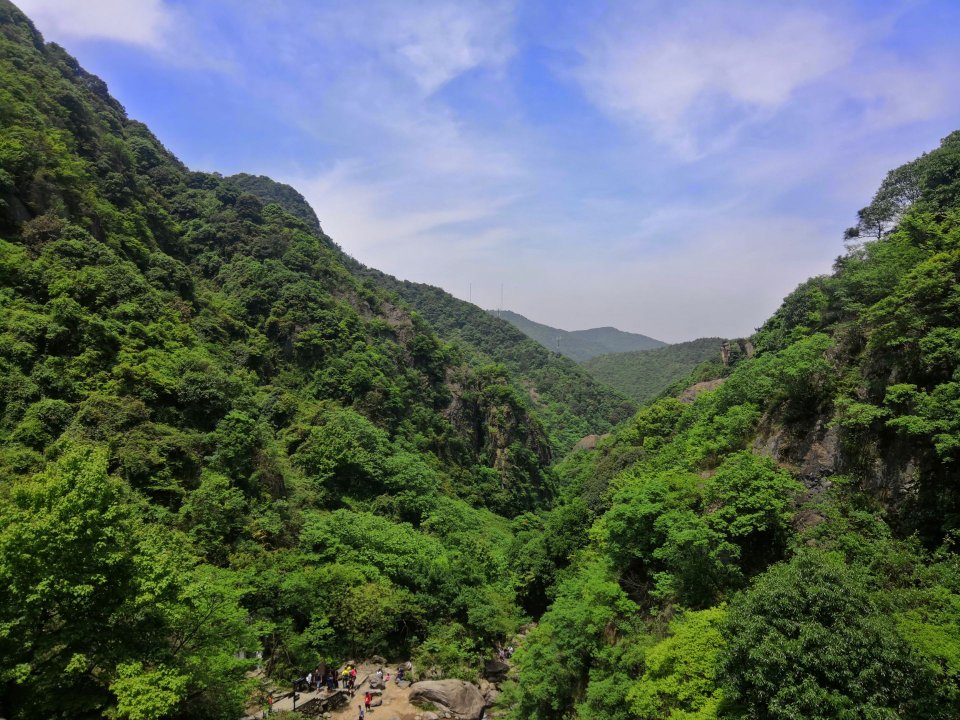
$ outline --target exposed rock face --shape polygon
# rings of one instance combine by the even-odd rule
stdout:
[[[596,434],[591,434],[582,438],[574,445],[573,450],[591,450],[595,449],[599,441],[609,437],[609,434],[598,435]]]
[[[729,367],[736,364],[739,360],[752,357],[754,353],[755,349],[752,343],[748,340],[741,338],[723,342],[721,346],[721,357],[724,365]]]
[[[692,403],[697,396],[702,392],[711,391],[721,386],[726,380],[724,377],[697,383],[686,388],[679,396],[680,401],[686,403]]]
[[[486,702],[477,687],[470,683],[460,680],[451,680],[425,681],[415,683],[411,688],[410,702],[432,703],[441,706],[462,720],[478,720],[482,717]]]
[[[828,478],[839,471],[840,453],[837,428],[824,418],[819,418],[814,426],[801,434],[792,433],[781,426],[773,424],[761,428],[761,433],[754,439],[754,451],[792,466],[799,478],[812,490],[823,489]]]
[[[484,676],[489,680],[496,682],[502,682],[506,677],[510,670],[510,665],[498,659],[490,659],[485,662],[484,671]]]

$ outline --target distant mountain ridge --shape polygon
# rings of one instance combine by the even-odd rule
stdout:
[[[714,361],[720,365],[722,338],[718,337],[707,337],[654,349],[654,350],[607,354],[591,358],[581,365],[598,380],[640,403],[644,403],[655,398],[680,379],[686,377],[704,362]]]
[[[585,330],[569,331],[553,327],[533,321],[520,314],[507,310],[487,310],[491,313],[510,323],[522,332],[548,349],[556,351],[578,362],[583,362],[597,356],[606,354],[650,350],[666,346],[665,342],[641,334],[626,332],[610,326]]]

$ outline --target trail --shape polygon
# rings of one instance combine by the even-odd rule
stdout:
[[[381,694],[382,706],[372,707],[366,716],[371,720],[416,720],[417,716],[423,714],[424,710],[413,705],[409,702],[410,690],[409,684],[400,688],[392,678]],[[335,720],[355,720],[358,716],[358,706],[363,704],[364,693],[369,689],[369,680],[380,666],[371,664],[358,665],[358,683],[354,696],[347,705],[329,712],[329,717]],[[313,700],[327,697],[329,694],[325,688],[319,691],[299,692],[296,707],[297,711]],[[290,694],[278,699],[273,706],[273,713],[294,711],[294,701]],[[248,715],[248,719],[261,717],[260,713]]]

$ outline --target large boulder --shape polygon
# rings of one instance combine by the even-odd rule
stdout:
[[[512,667],[507,663],[497,659],[490,659],[485,662],[484,669],[484,674],[487,679],[496,682],[501,682],[505,680]]]
[[[481,720],[486,703],[481,693],[475,685],[461,680],[449,680],[423,681],[415,683],[411,686],[410,699],[411,703],[432,703],[441,706],[462,720]]]

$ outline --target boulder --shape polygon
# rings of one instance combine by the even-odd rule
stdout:
[[[483,679],[479,683],[478,688],[488,707],[494,704],[499,694],[496,686],[487,680]]]
[[[486,702],[477,687],[470,683],[460,680],[450,680],[423,681],[412,684],[410,698],[411,703],[431,703],[441,706],[462,720],[478,720],[482,717]]]
[[[485,662],[484,669],[484,675],[487,679],[495,681],[501,681],[506,678],[510,670],[510,665],[498,659],[490,659]]]

